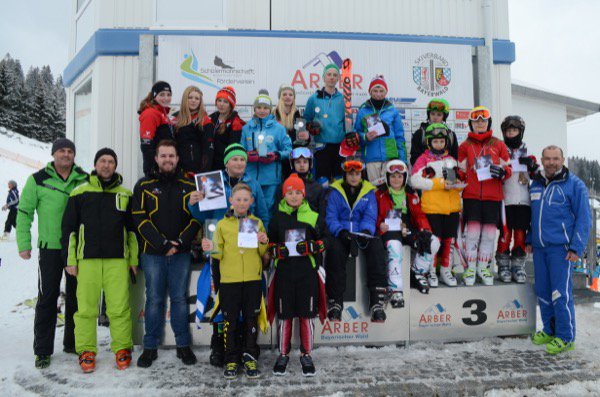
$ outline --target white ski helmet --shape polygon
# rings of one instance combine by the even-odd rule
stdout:
[[[389,180],[389,176],[394,173],[399,173],[403,174],[404,178],[403,187],[407,186],[408,167],[404,161],[397,159],[388,161],[385,167],[386,175],[386,184],[389,188],[390,185]]]

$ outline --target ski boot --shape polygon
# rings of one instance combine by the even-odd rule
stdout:
[[[410,271],[410,284],[411,288],[417,289],[420,293],[424,294],[428,294],[430,287],[426,277],[420,272],[420,270],[413,267]]]
[[[471,266],[470,264],[464,271],[463,274],[463,280],[466,286],[472,286],[475,284],[476,274],[476,265]]]
[[[273,374],[276,376],[282,376],[286,375],[286,371],[287,365],[289,361],[289,356],[281,354],[280,354],[277,359],[273,369]]]
[[[514,256],[514,254],[511,258],[511,265],[512,277],[515,282],[521,284],[526,282],[527,277],[526,273],[524,269],[525,265],[526,256]]]
[[[312,357],[308,354],[305,354],[301,355],[300,360],[302,368],[302,373],[304,377],[311,377],[315,376],[316,372],[316,369],[312,360]]]
[[[535,332],[531,337],[533,345],[540,345],[550,343],[554,338],[553,336],[546,333],[542,330]]]
[[[218,324],[214,324],[213,333],[211,337],[211,346],[210,344],[211,352],[209,357],[209,361],[212,366],[219,367],[223,367],[224,363],[224,340],[222,330],[222,323]],[[218,329],[220,326],[220,330]]]
[[[386,321],[386,315],[384,309],[384,305],[386,294],[386,288],[377,287],[374,291],[371,292],[371,309],[370,307],[371,315],[371,322],[382,323]]]
[[[329,299],[328,302],[328,309],[327,316],[328,320],[333,322],[337,322],[341,321],[343,305],[338,303],[337,303],[335,299]]]
[[[405,304],[404,300],[403,293],[402,291],[390,291],[390,296],[389,301],[392,308],[403,308]]]
[[[256,359],[251,355],[245,352],[242,356],[242,360],[247,378],[251,379],[255,379],[261,376],[260,370],[258,368],[258,364]]]
[[[90,373],[94,371],[95,369],[95,353],[89,351],[85,351],[79,355],[79,363],[81,368],[84,373]]]
[[[552,355],[554,355],[572,350],[575,348],[574,342],[565,342],[560,338],[556,337],[546,345],[546,352]]]
[[[435,269],[433,267],[427,275],[427,279],[428,283],[431,288],[437,288],[439,284],[439,282]]]
[[[482,284],[486,286],[492,286],[493,284],[494,278],[492,273],[489,268],[489,263],[481,264],[478,263],[476,272],[477,276],[481,279]]]
[[[511,281],[510,258],[509,254],[504,252],[498,252],[496,255],[496,263],[498,267],[498,272],[499,278],[502,282],[506,283],[510,283]]]
[[[35,367],[38,369],[43,369],[49,367],[51,362],[51,356],[49,355],[36,355],[35,358]]]
[[[457,285],[457,281],[449,267],[440,267],[440,277],[443,283],[450,287],[456,287]]]
[[[132,359],[131,350],[127,349],[122,349],[118,351],[117,351],[115,355],[116,365],[117,365],[117,369],[122,370],[129,368]]]

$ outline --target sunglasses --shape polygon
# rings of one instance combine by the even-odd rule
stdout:
[[[344,172],[357,171],[359,172],[363,170],[365,166],[362,162],[354,160],[349,160],[351,161],[345,161],[342,165],[342,169]]]
[[[446,111],[446,106],[444,103],[435,101],[433,101],[428,104],[428,109],[431,110],[435,111],[439,111],[443,112]]]
[[[469,120],[474,121],[481,118],[485,120],[492,118],[488,109],[476,109],[478,110],[471,111],[469,115]]]
[[[397,165],[392,165],[389,169],[390,172],[393,173],[399,172],[400,173],[404,173],[407,171],[407,167],[403,165],[399,164]]]
[[[293,149],[290,155],[291,159],[297,159],[302,157],[308,159],[312,159],[313,157],[312,153],[310,149],[306,147],[300,147]]]

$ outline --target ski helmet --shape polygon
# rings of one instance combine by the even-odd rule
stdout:
[[[510,115],[505,118],[501,124],[501,128],[504,138],[505,143],[511,148],[515,149],[521,146],[524,134],[525,128],[525,122],[520,116],[516,115]],[[519,135],[512,138],[506,137],[506,131],[510,128],[515,128],[519,130]]]
[[[449,104],[445,99],[441,99],[435,98],[431,100],[430,100],[427,106],[427,119],[429,120],[431,111],[438,111],[443,112],[444,116],[443,117],[443,121],[446,121],[449,114],[450,108]]]
[[[487,107],[483,106],[479,106],[472,109],[469,113],[469,119],[468,124],[471,132],[473,131],[472,122],[481,118],[488,121],[488,131],[491,130],[492,123],[491,112]]]
[[[385,167],[386,173],[386,185],[390,188],[390,176],[395,173],[399,173],[404,176],[403,187],[407,186],[408,167],[407,167],[406,163],[398,159],[388,161]]]
[[[308,160],[309,162],[309,170],[312,169],[313,163],[313,154],[309,148],[307,147],[297,147],[291,151],[289,160],[292,171],[294,170],[294,160],[301,159],[299,158],[304,158]]]
[[[425,137],[426,146],[432,153],[437,154],[441,154],[448,149],[450,141],[449,136],[449,132],[448,128],[445,124],[441,123],[435,123],[430,125],[426,128]],[[445,139],[445,144],[444,148],[440,151],[433,149],[432,144],[433,139]]]

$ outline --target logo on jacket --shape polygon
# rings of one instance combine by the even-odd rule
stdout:
[[[152,190],[152,194],[157,195],[158,195],[162,193],[160,189],[159,188],[155,188]]]
[[[448,87],[451,81],[451,69],[447,60],[442,56],[436,53],[430,52],[420,56],[414,61],[413,72],[413,81],[416,83],[418,91],[425,95],[433,97],[442,95],[448,91]]]

